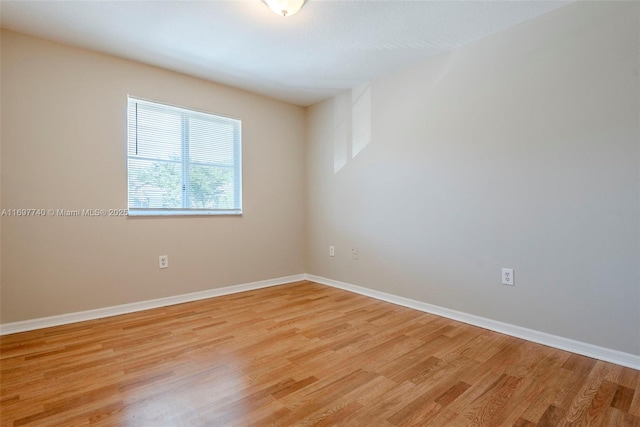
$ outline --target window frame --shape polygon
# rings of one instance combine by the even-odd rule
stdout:
[[[243,186],[242,165],[243,161],[242,140],[242,120],[237,118],[190,108],[181,107],[137,97],[127,96],[127,130],[126,145],[127,193],[127,215],[131,217],[158,217],[181,216],[239,216],[243,215],[242,200]],[[233,138],[233,187],[234,197],[236,207],[223,209],[209,208],[188,208],[190,194],[189,187],[189,166],[198,165],[212,166],[215,162],[203,162],[191,161],[189,155],[189,117],[202,117],[208,120],[216,120],[232,122],[234,127]],[[132,103],[149,105],[160,110],[173,111],[181,115],[181,160],[170,160],[161,158],[145,157],[130,154],[130,109]],[[149,208],[131,207],[130,192],[130,159],[156,161],[154,162],[180,163],[182,170],[180,183],[183,189],[182,194],[182,208]],[[136,119],[136,133],[138,124]]]

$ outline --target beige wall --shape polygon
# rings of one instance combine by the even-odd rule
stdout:
[[[1,121],[2,113],[2,105],[1,98],[2,88],[1,84],[2,78],[2,58],[1,51],[2,33],[0,29],[0,211],[1,213],[3,208],[2,197],[2,131],[2,125]],[[1,318],[2,320],[2,230],[3,218],[0,214],[0,323],[2,323]]]
[[[310,108],[308,119],[308,182],[309,224],[307,272],[333,279],[633,354],[640,355],[640,119],[638,2],[579,2],[392,75]],[[515,288],[500,284],[500,267],[515,268]],[[350,248],[359,249],[359,260],[351,261]],[[335,258],[327,256],[330,243],[336,246]]]
[[[2,35],[1,178],[3,208],[44,208],[48,209],[125,208],[127,203],[126,152],[126,117],[127,95],[238,117],[243,121],[243,152],[244,216],[240,217],[172,218],[2,218],[2,258],[1,323],[5,323],[126,303],[304,273],[304,109],[212,83],[144,65],[3,31]],[[170,268],[158,270],[158,255],[168,254]]]

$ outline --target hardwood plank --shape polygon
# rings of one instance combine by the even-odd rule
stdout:
[[[635,416],[640,417],[640,383],[639,383],[635,390],[635,393],[628,412]]]
[[[554,405],[550,405],[544,413],[540,419],[537,424],[538,427],[551,427],[560,425],[561,420],[564,418],[565,410]]]
[[[604,419],[601,425],[604,426],[611,426],[640,427],[640,417],[637,417],[627,412],[620,410],[616,408],[608,408],[604,416]]]
[[[354,417],[346,421],[352,423],[344,425],[378,425],[393,425],[385,420],[406,405],[406,400],[407,396],[414,395],[417,388],[415,385],[409,382],[398,384],[384,377],[379,377],[372,382],[357,399],[363,406],[363,410],[359,411]]]
[[[598,361],[592,369],[582,387],[576,393],[573,400],[568,408],[566,415],[566,421],[569,423],[579,423],[588,416],[588,412],[602,385],[610,365],[604,362]],[[611,387],[606,388],[609,392]],[[613,397],[613,393],[611,393],[611,398]]]
[[[471,404],[464,412],[465,417],[477,425],[497,425],[496,418],[498,417],[510,398],[515,392],[522,382],[522,378],[512,376],[503,374],[492,384],[475,400]]]
[[[536,427],[536,424],[533,423],[523,418],[519,418],[513,425],[513,427]]]
[[[444,393],[434,400],[434,401],[443,407],[445,407],[451,403],[467,390],[471,387],[471,385],[460,381],[457,383]]]
[[[616,408],[624,412],[628,412],[631,406],[634,394],[634,390],[623,386],[619,385],[616,389],[610,406]]]

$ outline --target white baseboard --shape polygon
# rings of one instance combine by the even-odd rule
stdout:
[[[530,329],[493,320],[402,297],[326,278],[307,274],[305,278],[311,281],[349,291],[384,301],[444,317],[526,340],[578,354],[635,369],[640,371],[640,356],[566,338]]]
[[[183,303],[225,295],[274,286],[305,280],[305,274],[296,275],[260,281],[197,292],[138,302],[90,310],[41,318],[15,322],[0,325],[0,335],[16,333],[90,320],[124,314]]]
[[[16,333],[124,314],[220,296],[279,285],[304,280],[308,280],[417,310],[433,314],[519,338],[593,358],[640,370],[640,356],[598,346],[526,328],[505,323],[390,294],[314,275],[301,274],[197,292],[162,298],[66,314],[4,324],[0,325],[0,335]]]

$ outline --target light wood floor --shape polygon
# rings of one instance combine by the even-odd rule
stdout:
[[[640,371],[610,364],[310,282],[292,284],[76,324],[5,336],[1,338],[1,426],[254,426],[331,425],[358,426],[550,426],[561,425],[640,426]]]

